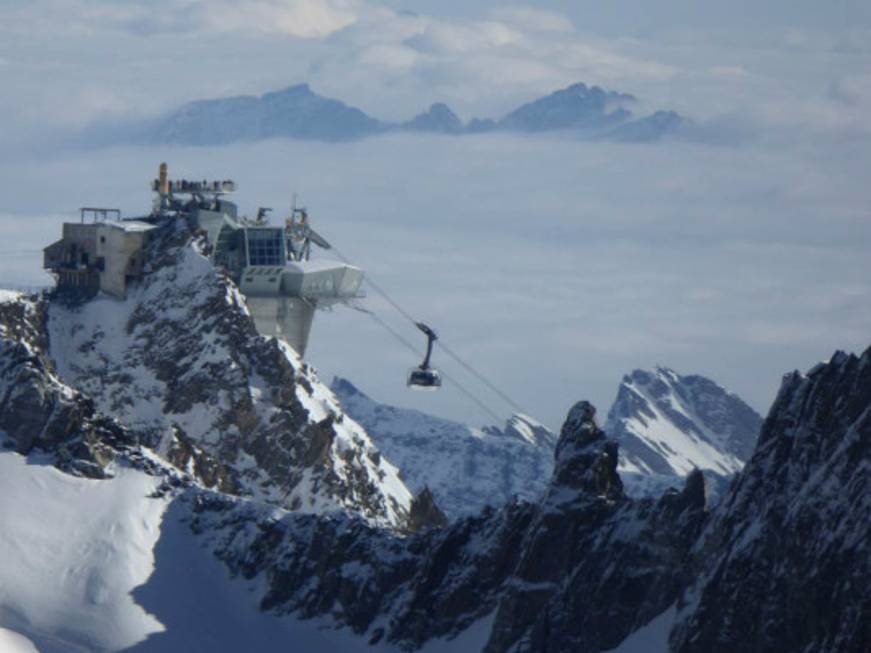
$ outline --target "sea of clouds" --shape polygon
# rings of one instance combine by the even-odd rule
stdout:
[[[595,31],[568,12],[493,7],[433,15],[375,3],[264,0],[239,13],[231,3],[162,0],[156,3],[79,0],[0,7],[0,82],[0,115],[7,127],[0,138],[0,286],[30,286],[51,282],[40,269],[41,248],[57,237],[62,220],[76,218],[78,206],[115,205],[131,216],[150,209],[149,183],[162,160],[179,176],[237,179],[239,206],[250,215],[260,206],[273,207],[281,218],[295,191],[321,231],[414,315],[436,327],[445,341],[542,421],[557,427],[572,401],[588,397],[605,411],[624,372],[658,363],[711,376],[765,411],[784,371],[809,367],[838,349],[866,348],[871,317],[871,205],[868,109],[871,103],[867,32],[860,23],[840,32],[782,25],[763,33],[716,32],[716,38],[677,28],[629,36]],[[394,134],[341,145],[276,140],[211,148],[72,146],[79,128],[154,115],[187,100],[270,90],[308,80],[316,92],[341,98],[385,119],[407,118],[434,101],[446,100],[464,117],[495,114],[574,81],[597,83],[641,96],[655,107],[676,108],[696,121],[698,138],[643,145],[589,143],[561,134],[531,137],[500,134],[461,137]],[[317,316],[307,358],[325,375],[345,375],[376,398],[482,424],[491,419],[455,389],[421,396],[404,389],[404,374],[415,358],[365,314],[340,308]],[[501,414],[509,409],[439,353],[435,360]],[[412,342],[424,342],[375,294],[365,302]]]

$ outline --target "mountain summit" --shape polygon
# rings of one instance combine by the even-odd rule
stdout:
[[[636,370],[623,378],[613,405],[608,414],[605,430],[620,443],[622,452],[620,471],[683,476],[695,468],[712,471],[721,475],[729,475],[739,471],[752,453],[762,422],[762,417],[738,397],[709,379],[696,375],[682,376],[666,367],[658,367],[652,371]]]
[[[404,122],[383,121],[339,100],[318,95],[307,84],[303,83],[259,96],[240,96],[193,101],[156,120],[119,132],[119,139],[163,143],[214,145],[240,141],[254,141],[278,137],[333,142],[348,141],[397,130],[450,134],[472,134],[493,131],[541,133],[567,130],[582,139],[601,139],[628,142],[652,142],[679,131],[687,121],[673,111],[659,111],[648,116],[635,117],[630,107],[638,103],[634,96],[580,83],[574,84],[525,104],[498,120],[476,118],[466,124],[444,103],[436,102],[427,110]]]
[[[633,95],[604,90],[597,86],[589,87],[582,83],[577,83],[526,104],[511,112],[497,123],[498,128],[534,132],[557,130],[596,130],[615,126],[628,120],[633,113],[625,107],[638,101]]]
[[[286,137],[306,140],[345,141],[384,131],[384,125],[355,107],[351,107],[338,100],[323,97],[313,92],[308,84],[299,84],[278,91],[267,93],[259,97],[246,96],[194,101],[153,124],[147,137],[156,142],[208,145],[240,141],[251,141],[279,137]]]

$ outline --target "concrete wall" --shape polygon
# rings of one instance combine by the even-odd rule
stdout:
[[[301,299],[297,299],[282,297],[246,297],[246,302],[254,320],[258,331],[262,335],[278,337],[288,343],[300,356],[304,356],[308,341],[315,311],[314,304]]]
[[[142,248],[144,244],[147,232],[129,232],[111,223],[103,223],[98,225],[97,236],[97,255],[105,259],[104,268],[100,276],[100,290],[121,299],[126,298],[126,277],[130,273],[137,277],[141,267]],[[131,266],[131,258],[134,262]]]
[[[63,241],[65,245],[65,258],[64,263],[79,267],[86,264],[93,265],[98,255],[97,250],[97,224],[91,223],[63,223]],[[74,261],[68,258],[74,253]],[[83,258],[82,254],[86,254],[86,262]]]

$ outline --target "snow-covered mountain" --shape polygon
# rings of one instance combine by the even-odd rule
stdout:
[[[839,354],[807,375],[787,375],[751,459],[714,510],[709,512],[702,473],[690,472],[681,491],[669,490],[658,498],[627,498],[617,471],[619,445],[596,426],[594,407],[581,401],[570,411],[557,442],[553,477],[538,502],[514,504],[458,520],[443,528],[400,541],[370,526],[326,525],[289,516],[280,524],[260,518],[253,534],[236,535],[240,507],[216,502],[198,514],[196,528],[218,531],[216,553],[241,575],[267,574],[272,580],[263,603],[271,609],[318,618],[329,614],[372,641],[414,649],[437,639],[484,629],[487,633],[473,650],[495,652],[656,651],[679,653],[742,651],[780,653],[784,651],[865,652],[869,644],[871,523],[867,518],[871,504],[871,348],[860,357]],[[310,557],[313,541],[323,553]]]
[[[605,430],[620,443],[622,453],[620,467],[621,472],[684,476],[695,468],[711,471],[720,475],[730,475],[740,470],[752,453],[763,419],[741,399],[707,378],[696,375],[682,376],[667,368],[658,367],[652,371],[636,370],[623,378],[613,405],[608,414]]]
[[[528,416],[514,415],[503,428],[492,426],[479,428],[374,401],[346,379],[334,379],[331,387],[348,415],[364,427],[379,449],[400,468],[403,480],[415,494],[428,487],[449,519],[479,511],[485,505],[500,506],[515,497],[533,501],[546,490],[553,467],[553,450],[558,436]],[[696,375],[682,377],[670,370],[659,368],[650,372],[637,370],[623,379],[604,430],[621,444],[620,472],[627,494],[634,497],[659,496],[667,489],[682,487],[686,475],[694,468],[703,469],[707,481],[709,500],[717,500],[733,475],[748,458],[762,421],[745,403],[710,380]],[[672,466],[661,453],[682,452]]]
[[[75,424],[89,419],[97,430],[119,430],[114,439],[129,439],[171,464],[192,473],[204,485],[302,512],[354,511],[379,524],[402,528],[408,521],[413,498],[393,466],[385,460],[360,426],[344,416],[333,395],[288,346],[277,340],[258,336],[239,290],[200,253],[201,242],[191,239],[184,228],[164,226],[151,251],[151,270],[142,284],[132,287],[125,302],[103,296],[84,302],[63,299],[15,300],[2,304],[4,344],[0,356],[5,373],[0,382],[0,426],[22,454],[47,444],[83,466],[79,456],[63,449],[74,435],[91,449],[92,475],[99,476],[112,454],[101,452],[107,438],[95,436]]]
[[[495,130],[529,132],[571,131],[579,137],[634,142],[652,142],[679,131],[688,121],[672,111],[658,111],[648,116],[635,116],[629,107],[638,102],[633,96],[579,83],[525,104],[498,120],[476,118],[466,124],[444,103],[436,102],[426,111],[405,122],[397,123],[382,121],[336,99],[319,96],[306,84],[299,84],[260,96],[240,96],[193,101],[158,119],[134,126],[106,128],[93,136],[101,143],[114,139],[142,142],[206,145],[284,137],[333,142],[351,140],[395,130],[416,131],[450,134],[477,133]]]
[[[195,101],[149,126],[147,134],[142,134],[149,140],[161,143],[178,143],[200,145],[224,143],[243,140],[258,140],[279,137],[331,141],[345,141],[384,131],[386,126],[357,108],[349,106],[338,100],[321,96],[313,92],[307,84],[300,84],[266,94],[259,97],[245,96]]]
[[[530,417],[523,415],[513,415],[503,428],[491,427],[480,429],[413,410],[399,408],[374,401],[345,379],[335,378],[330,386],[347,414],[364,427],[381,452],[400,469],[403,480],[416,495],[428,486],[437,504],[450,519],[478,512],[486,506],[500,507],[516,498],[535,501],[545,490],[552,472],[556,435]]]
[[[806,374],[792,373],[785,379],[750,458],[717,506],[711,509],[701,471],[689,472],[681,489],[642,499],[628,496],[620,476],[621,443],[598,427],[594,406],[582,401],[571,408],[555,443],[552,470],[541,495],[444,522],[429,492],[412,499],[397,470],[305,363],[274,340],[257,335],[238,290],[201,255],[201,243],[181,225],[166,229],[150,244],[151,268],[124,301],[0,293],[0,644],[44,653],[281,650],[537,653],[661,651],[865,652],[871,644],[871,520],[871,347],[860,357],[839,353]],[[679,394],[710,429],[728,417],[698,381]],[[527,421],[518,421],[494,437],[531,443],[548,438]]]

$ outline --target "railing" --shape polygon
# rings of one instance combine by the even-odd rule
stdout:
[[[120,209],[91,207],[82,207],[80,210],[81,222],[85,223],[87,217],[91,217],[91,222],[96,222],[100,221],[104,222],[108,220],[110,216],[116,221],[120,221],[121,217],[121,213]]]

